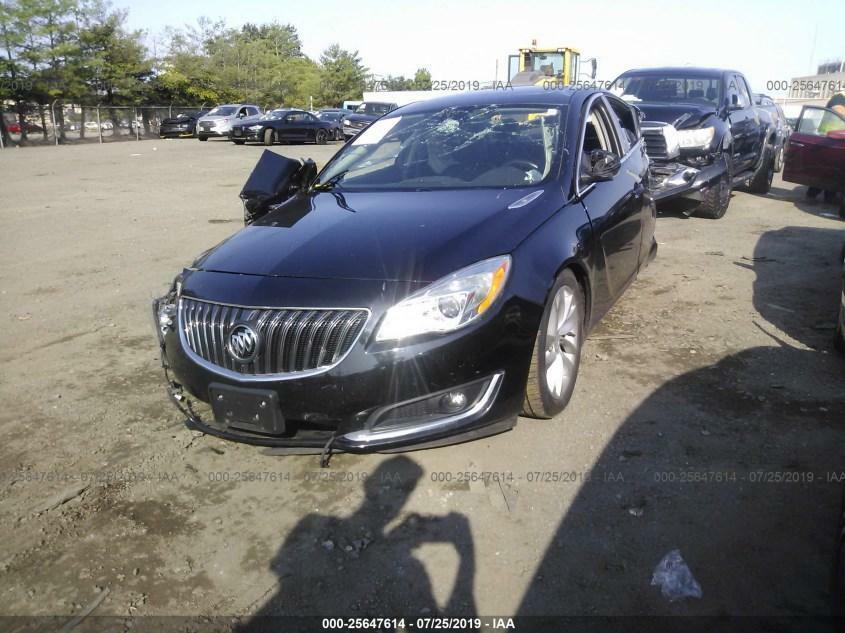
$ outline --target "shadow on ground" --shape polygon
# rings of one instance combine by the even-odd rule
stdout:
[[[827,616],[830,607],[828,586],[842,485],[829,475],[845,472],[845,362],[832,351],[831,338],[842,283],[837,262],[845,231],[791,227],[762,234],[751,261],[736,262],[754,274],[755,324],[769,336],[772,344],[747,349],[667,382],[644,401],[616,432],[595,465],[591,481],[585,483],[561,523],[521,603],[519,615],[630,615],[789,616],[768,630],[825,630],[830,623],[790,619],[795,616]],[[665,554],[677,547],[703,589],[703,598],[670,603],[650,582],[654,568]],[[704,630],[725,630],[723,623],[706,622]],[[744,630],[762,630],[755,621],[747,620]],[[654,631],[654,621],[643,626]]]

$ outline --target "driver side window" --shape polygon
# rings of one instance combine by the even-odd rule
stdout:
[[[621,146],[610,117],[601,99],[595,99],[592,104],[589,111],[584,131],[580,156],[580,168],[579,178],[580,184],[585,184],[590,172],[592,151],[601,150],[621,155]]]

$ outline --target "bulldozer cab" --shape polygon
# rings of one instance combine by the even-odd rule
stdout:
[[[513,85],[543,85],[548,82],[560,86],[569,85],[575,83],[579,75],[580,54],[577,50],[565,47],[561,48],[539,48],[534,46],[520,49],[518,55],[509,55],[508,81]]]

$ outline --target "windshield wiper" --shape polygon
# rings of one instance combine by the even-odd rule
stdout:
[[[339,172],[329,179],[323,183],[315,183],[313,186],[314,189],[323,190],[328,190],[334,188],[345,176],[349,170],[347,169]]]

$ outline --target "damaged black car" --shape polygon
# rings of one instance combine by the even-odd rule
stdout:
[[[702,217],[717,219],[724,216],[728,208],[733,187],[742,187],[754,193],[766,194],[769,190],[774,175],[778,134],[769,117],[760,115],[745,77],[737,71],[705,68],[681,67],[640,69],[624,72],[611,86],[609,90],[642,112],[642,129],[651,163],[651,191],[657,203],[672,200],[688,202],[687,211]]]
[[[176,278],[169,293],[152,306],[171,396],[192,427],[223,438],[308,452],[385,450],[457,442],[511,429],[519,414],[548,419],[563,410],[573,393],[584,339],[656,253],[654,206],[645,186],[648,163],[634,110],[604,91],[523,89],[466,93],[408,105],[385,115],[344,146],[319,174],[312,161],[294,161],[266,151],[243,191],[249,225],[200,257]]]

